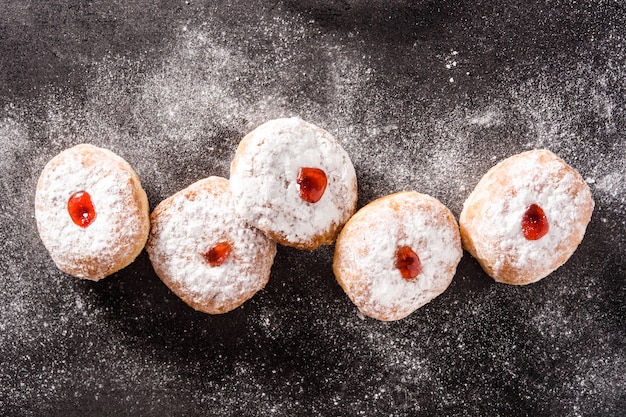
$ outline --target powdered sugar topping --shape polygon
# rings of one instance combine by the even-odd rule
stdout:
[[[41,239],[60,269],[82,278],[99,279],[122,266],[115,263],[136,253],[136,246],[132,243],[147,238],[147,210],[144,219],[132,203],[136,200],[134,185],[132,181],[133,172],[131,167],[121,158],[108,151],[89,145],[79,145],[63,152],[52,159],[44,169],[39,180],[36,198],[36,219]],[[87,227],[83,228],[73,222],[68,211],[68,198],[77,191],[86,191],[91,197],[96,213],[96,219]]]
[[[319,128],[294,117],[272,120],[258,127],[244,139],[246,146],[241,147],[231,168],[231,183],[237,211],[253,225],[263,230],[273,232],[290,242],[304,243],[346,222],[356,206],[356,173],[348,155],[331,135]],[[321,199],[314,204],[308,203],[299,197],[299,188],[296,180],[299,170],[304,167],[321,168],[328,178],[327,188]]]
[[[355,303],[362,311],[400,311],[402,316],[406,316],[444,291],[450,283],[462,254],[458,229],[442,219],[453,218],[446,207],[431,197],[414,192],[403,192],[377,200],[359,211],[349,222],[344,229],[350,238],[349,242],[342,242],[340,252],[337,256],[342,268],[347,268],[360,280],[359,285],[368,288],[364,293],[352,292]],[[406,280],[395,265],[397,249],[403,246],[408,246],[419,256],[422,266],[421,272],[414,279]]]
[[[240,299],[244,301],[265,286],[275,252],[275,244],[260,231],[248,226],[235,212],[227,180],[216,177],[210,177],[195,183],[164,201],[156,210],[152,217],[153,226],[147,249],[154,266],[160,276],[166,275],[173,283],[180,285],[192,302],[201,303],[208,300],[219,305],[230,304]],[[212,266],[203,258],[207,250],[220,242],[229,242],[231,249],[229,257],[220,266]]]
[[[475,195],[469,198],[490,202],[483,206],[480,217],[481,224],[476,227],[480,235],[474,239],[478,253],[491,253],[495,260],[493,267],[495,273],[508,264],[516,268],[544,271],[540,278],[552,272],[558,265],[554,266],[554,259],[569,249],[563,243],[575,235],[581,239],[585,232],[587,221],[580,221],[584,216],[583,206],[592,199],[588,187],[584,186],[581,192],[575,191],[583,181],[581,177],[548,151],[539,150],[527,152],[521,157],[516,157],[503,161],[488,173],[477,187]],[[549,232],[539,240],[527,240],[522,233],[521,224],[524,213],[531,204],[537,204],[544,210],[549,226]],[[497,242],[495,250],[490,249],[491,242]],[[502,175],[507,179],[505,184]]]

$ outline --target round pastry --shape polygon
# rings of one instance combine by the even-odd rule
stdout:
[[[160,278],[177,296],[194,309],[211,314],[218,314],[230,311],[242,304],[265,286],[269,279],[271,268],[276,251],[276,244],[262,232],[249,226],[235,213],[228,180],[218,177],[209,177],[193,184],[163,201],[155,208],[151,216],[152,227],[146,248],[155,271]]]
[[[260,126],[243,138],[232,161],[230,181],[237,212],[252,225],[264,231],[280,244],[313,251],[322,244],[333,244],[341,228],[356,210],[357,194],[357,182],[354,168],[349,157],[334,137],[324,130],[298,118],[286,118],[269,121]]]
[[[498,282],[521,285],[538,281],[566,262],[581,242],[594,207],[592,196],[589,188],[583,179],[574,169],[548,150],[533,150],[513,156],[499,163],[487,172],[465,202],[460,217],[460,229],[464,248],[476,258],[486,273]]]
[[[129,265],[144,248],[150,227],[148,201],[137,174],[125,160],[110,151],[87,144],[82,144],[63,151],[47,163],[38,181],[35,202],[35,215],[40,236],[52,258],[60,270],[76,277],[97,281]]]
[[[435,198],[412,191],[405,191],[380,198],[363,207],[348,221],[337,239],[333,263],[333,270],[338,282],[352,301],[364,315],[380,320],[387,321],[402,319],[443,292],[450,284],[462,255],[461,243],[457,224],[451,211]]]

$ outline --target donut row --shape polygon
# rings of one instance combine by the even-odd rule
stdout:
[[[351,159],[335,138],[324,130],[295,117],[266,122],[242,138],[232,161],[229,180],[214,176],[202,179],[161,202],[150,214],[147,197],[134,170],[125,160],[107,150],[84,143],[66,150],[50,160],[39,177],[35,200],[35,215],[42,242],[61,271],[83,279],[99,280],[131,264],[145,246],[156,274],[178,296],[193,309],[212,314],[224,313],[237,308],[267,284],[278,244],[308,250],[335,243],[333,270],[337,281],[357,308],[366,316],[385,321],[402,319],[446,290],[451,282],[465,248],[477,260],[486,273],[498,282],[521,285],[538,281],[566,262],[581,242],[595,206],[588,186],[578,173],[549,150],[533,150],[509,157],[488,170],[464,203],[458,225],[452,212],[437,199],[414,191],[405,191],[378,198],[357,211],[357,178]]]

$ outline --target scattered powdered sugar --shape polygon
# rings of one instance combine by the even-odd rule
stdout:
[[[152,218],[152,229],[147,249],[155,268],[166,281],[179,284],[182,289],[174,292],[183,292],[185,297],[198,305],[209,303],[219,306],[227,306],[238,305],[249,298],[266,285],[276,248],[274,243],[258,230],[249,227],[235,212],[233,203],[227,180],[215,176],[195,183],[164,201],[156,208]],[[204,260],[204,254],[212,247],[221,242],[228,242],[231,252],[227,259],[219,266],[212,266]]]
[[[334,138],[325,131],[298,118],[270,120],[257,128],[246,137],[233,162],[230,181],[237,212],[253,226],[282,237],[291,243],[305,246],[327,234],[332,234],[345,223],[356,207],[356,175],[349,157]],[[326,173],[328,185],[320,200],[313,204],[304,201],[299,194],[299,187],[296,181],[299,170],[304,167],[319,168]]]
[[[118,262],[123,262],[137,250],[137,241],[141,247],[147,236],[147,212],[143,213],[135,205],[140,205],[135,187],[140,186],[132,181],[132,168],[123,160],[110,152],[96,148],[90,145],[79,145],[63,152],[51,160],[42,173],[35,202],[37,223],[42,240],[55,262],[61,270],[70,272],[82,278],[99,279],[111,273],[122,266]],[[77,226],[72,220],[68,211],[68,201],[71,195],[79,191],[85,191],[90,195],[96,215],[92,223],[85,227]]]
[[[606,174],[596,180],[588,181],[595,185],[595,189],[602,194],[603,198],[609,198],[613,201],[625,206],[626,204],[626,195],[624,192],[624,175],[621,174],[626,171],[626,162],[622,172],[617,171]]]
[[[507,7],[480,2],[436,6],[421,1],[410,7],[378,2],[261,5],[218,2],[212,6],[191,2],[170,2],[169,22],[147,27],[161,41],[139,46],[137,55],[128,54],[105,35],[99,48],[114,50],[94,60],[83,51],[78,58],[91,71],[79,89],[49,89],[0,120],[2,182],[7,198],[2,201],[1,279],[0,368],[0,408],[6,415],[101,414],[139,415],[196,414],[206,409],[217,415],[353,414],[358,415],[503,415],[614,414],[624,408],[623,299],[624,205],[624,37],[618,3],[606,0],[572,11],[573,1],[555,2],[554,12],[537,15],[538,9]],[[514,153],[539,147],[551,149],[587,178],[598,206],[578,254],[551,277],[529,287],[517,288],[492,283],[469,256],[464,257],[448,290],[399,323],[381,323],[361,317],[331,276],[332,247],[305,254],[283,247],[266,290],[227,316],[204,316],[183,305],[154,276],[145,257],[125,272],[96,284],[73,279],[58,272],[38,239],[32,205],[36,180],[46,162],[60,150],[86,140],[115,151],[131,163],[141,177],[153,205],[196,180],[211,175],[227,176],[230,160],[241,137],[266,120],[297,115],[324,127],[337,138],[355,164],[361,204],[402,189],[414,189],[436,196],[456,213],[478,180],[495,163]],[[74,25],[62,26],[63,35],[84,41],[74,30],[103,22],[115,31],[127,25],[135,7],[108,2],[103,13],[56,14]],[[539,42],[558,38],[551,29],[571,18],[576,38],[553,49]],[[17,12],[17,22],[37,23],[34,4]],[[516,11],[548,30],[521,30]],[[467,42],[467,33],[484,29],[478,43]],[[15,21],[17,7],[9,5],[4,16]],[[46,41],[46,29],[29,31]]]
[[[3,172],[10,172],[18,167],[15,166],[19,153],[18,151],[27,140],[27,133],[25,127],[19,123],[12,117],[8,117],[0,119],[0,136],[3,146],[0,147],[0,167]],[[6,189],[7,185],[8,178],[3,178],[3,184]]]

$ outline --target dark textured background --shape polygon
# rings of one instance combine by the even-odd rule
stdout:
[[[254,1],[232,3],[228,1],[4,0],[0,6],[0,236],[0,414],[44,416],[156,415],[474,415],[626,415],[626,111],[626,4],[620,0],[524,2],[510,1]],[[185,306],[155,276],[145,252],[126,270],[95,284],[64,275],[55,268],[37,234],[33,206],[36,181],[45,163],[62,149],[84,141],[111,149],[130,162],[142,178],[151,206],[208,174],[225,176],[240,137],[267,119],[296,114],[334,133],[352,157],[360,184],[359,206],[391,192],[413,189],[436,196],[458,216],[464,200],[487,168],[509,155],[536,147],[550,148],[582,173],[593,191],[597,206],[583,242],[570,261],[543,281],[524,287],[495,284],[466,253],[448,291],[406,319],[388,324],[361,317],[336,283],[331,270],[332,247],[309,253],[280,247],[268,286],[241,308],[221,316],[203,315]]]

